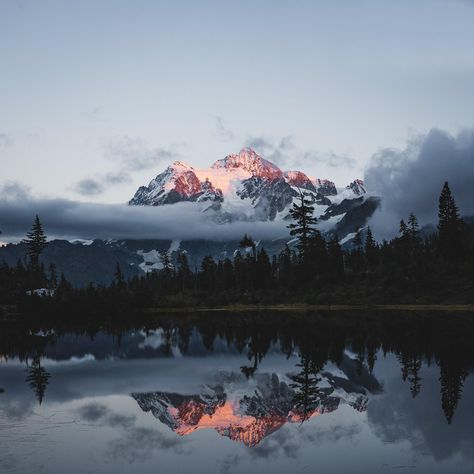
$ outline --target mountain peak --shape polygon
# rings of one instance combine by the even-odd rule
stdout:
[[[315,187],[313,183],[309,177],[305,173],[298,171],[294,170],[292,171],[288,171],[284,173],[285,180],[292,186],[295,186],[300,188],[304,188],[316,191]]]
[[[194,168],[186,163],[182,161],[176,160],[168,167],[176,171],[183,171],[194,170]]]
[[[228,155],[223,159],[216,161],[212,166],[213,169],[241,169],[248,172],[253,176],[266,178],[272,180],[280,178],[283,176],[283,172],[274,164],[260,156],[256,151],[249,147],[246,147],[241,149],[238,154],[232,154]]]
[[[205,204],[199,207],[203,212],[211,209],[216,212],[212,218],[221,223],[241,220],[264,221],[268,220],[273,221],[279,216],[286,219],[299,189],[303,189],[306,196],[312,204],[317,205],[318,219],[327,220],[331,217],[340,216],[334,225],[346,216],[347,206],[338,207],[342,201],[357,199],[366,194],[362,180],[355,180],[346,188],[339,192],[332,181],[312,177],[298,170],[283,171],[273,163],[265,159],[256,151],[249,147],[244,147],[237,153],[231,154],[215,162],[210,168],[195,168],[182,161],[175,161],[146,186],[141,186],[129,202],[130,205],[149,205],[158,206],[183,202],[193,202]],[[365,225],[366,217],[363,212],[359,220]],[[367,212],[373,213],[371,206]]]
[[[355,179],[354,181],[349,184],[346,188],[346,189],[350,189],[357,195],[361,195],[366,193],[366,189],[364,183],[364,181],[360,179]]]

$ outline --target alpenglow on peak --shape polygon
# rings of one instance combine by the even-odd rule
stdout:
[[[337,200],[338,192],[334,183],[326,179],[311,177],[299,170],[283,171],[275,164],[264,158],[252,148],[247,147],[214,162],[210,167],[201,169],[180,161],[176,161],[158,175],[146,186],[141,186],[130,201],[129,205],[145,205],[158,206],[183,202],[201,203],[203,212],[211,209],[219,215],[218,222],[224,222],[247,220],[262,221],[288,218],[288,210],[302,191],[321,214]],[[351,199],[364,195],[365,189],[361,186],[350,185],[350,191],[344,190],[344,199]],[[357,180],[353,183],[362,183]]]

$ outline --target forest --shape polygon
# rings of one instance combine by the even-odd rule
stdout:
[[[196,307],[201,306],[210,307],[243,304],[267,305],[272,304],[474,304],[474,229],[464,222],[446,181],[439,197],[437,230],[430,233],[422,232],[416,216],[412,213],[399,223],[399,235],[388,241],[376,242],[370,228],[354,229],[355,235],[350,248],[343,251],[337,235],[326,237],[319,233],[313,205],[302,192],[290,211],[291,219],[287,229],[297,245],[288,246],[278,255],[271,256],[248,235],[244,235],[233,257],[217,261],[209,256],[203,259],[197,272],[190,269],[186,253],[179,253],[174,260],[166,251],[161,254],[162,269],[126,280],[118,263],[115,269],[115,279],[109,287],[91,284],[85,288],[74,288],[63,275],[58,275],[53,264],[47,269],[41,262],[41,254],[48,242],[40,218],[36,216],[31,230],[25,238],[27,255],[14,266],[0,264],[0,305],[4,311],[25,312],[42,310],[46,313],[60,313],[64,310],[82,312],[86,308],[98,312],[113,313],[147,308]],[[32,290],[43,288],[41,296]]]

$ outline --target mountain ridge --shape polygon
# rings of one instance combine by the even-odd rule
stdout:
[[[242,220],[269,221],[288,218],[289,209],[301,193],[316,207],[317,217],[322,216],[327,208],[344,200],[357,198],[367,193],[362,180],[356,179],[339,193],[333,181],[326,179],[314,178],[299,170],[283,171],[275,164],[264,158],[251,148],[243,148],[238,154],[234,153],[214,162],[209,168],[199,169],[177,160],[150,181],[148,185],[140,187],[129,202],[129,205],[144,205],[159,206],[183,202],[194,202],[198,205],[202,205],[202,211],[213,210],[216,214],[216,222],[223,223]]]

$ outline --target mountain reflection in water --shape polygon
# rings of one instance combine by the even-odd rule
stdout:
[[[325,472],[384,472],[401,465],[417,465],[417,472],[472,472],[474,445],[474,387],[470,375],[474,366],[474,324],[470,315],[416,314],[246,314],[206,314],[160,315],[151,321],[110,323],[105,327],[89,325],[87,331],[66,325],[47,327],[26,324],[8,327],[0,332],[0,428],[4,453],[0,458],[0,471],[31,472],[29,465],[42,460],[47,472],[65,472],[60,460],[71,450],[82,454],[75,472],[120,470],[121,463],[141,463],[137,472],[154,472],[153,459],[168,452],[167,472],[179,472],[178,465],[206,451],[206,463],[214,459],[219,466],[208,465],[204,472],[246,472],[257,458],[262,472],[289,472],[281,456],[288,456],[303,469],[317,457]],[[62,447],[55,456],[38,448],[46,445]],[[331,443],[345,456],[336,456],[325,443]],[[76,440],[73,447],[64,446],[68,438]],[[24,442],[34,435],[35,444]]]
[[[199,429],[214,429],[221,435],[249,446],[256,446],[263,438],[279,429],[286,423],[301,423],[315,416],[335,411],[341,403],[345,403],[359,411],[366,411],[368,400],[366,387],[350,381],[342,370],[342,377],[323,370],[317,379],[308,378],[307,385],[303,381],[298,385],[295,381],[305,374],[304,366],[301,374],[281,376],[275,374],[255,374],[251,383],[242,374],[230,373],[220,373],[216,375],[215,385],[206,385],[199,394],[187,395],[161,392],[133,393],[132,396],[143,411],[149,412],[179,435],[187,435]],[[371,381],[373,386],[378,386],[377,381],[364,369],[364,376]],[[346,356],[341,367],[355,363]]]

